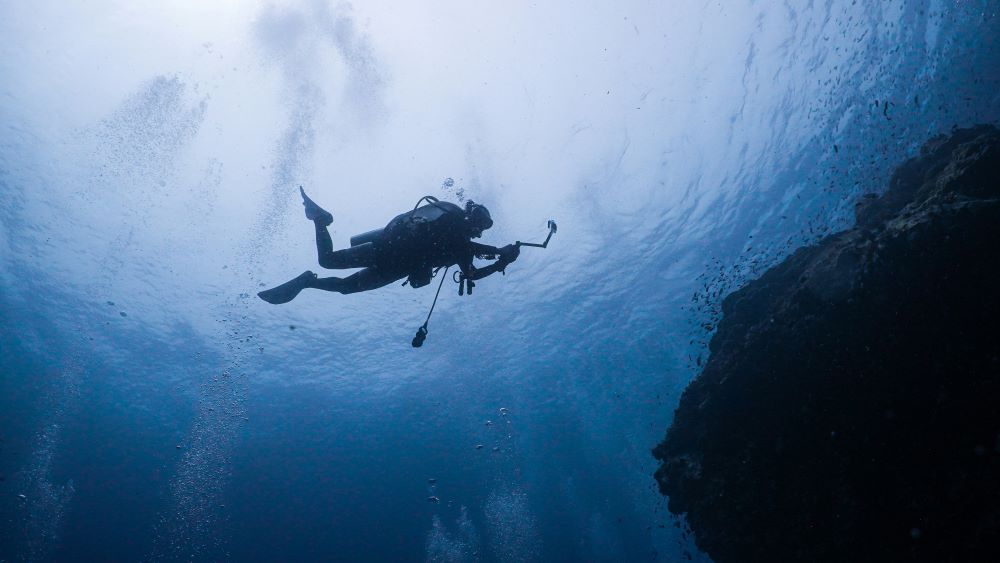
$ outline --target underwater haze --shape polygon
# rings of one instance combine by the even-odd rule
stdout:
[[[0,2],[0,561],[708,561],[656,488],[651,450],[665,434],[681,392],[703,363],[722,297],[804,244],[852,224],[855,199],[883,189],[891,172],[931,136],[959,127],[1000,121],[1000,6],[993,0],[509,2],[461,1],[73,1]],[[543,241],[550,218],[560,225],[547,249],[525,248],[504,275],[490,276],[461,298],[448,273],[422,349],[409,345],[433,300],[438,280],[420,289],[395,285],[353,296],[307,290],[288,305],[270,306],[255,294],[317,267],[313,225],[304,218],[298,186],[334,215],[335,247],[411,208],[424,195],[488,205],[495,223],[481,242]]]

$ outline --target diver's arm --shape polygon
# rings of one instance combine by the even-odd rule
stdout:
[[[482,268],[478,268],[474,266],[473,261],[474,257],[479,257],[488,259],[497,256],[500,251],[497,247],[469,241],[467,249],[467,255],[458,263],[464,278],[470,280],[478,280],[490,275],[501,269],[496,267],[498,262]]]
[[[496,247],[470,241],[469,243],[470,249],[472,254],[478,256],[497,256],[501,251]]]
[[[478,280],[503,270],[508,265],[498,260],[494,263],[482,268],[471,267],[471,275],[466,275],[466,279]]]
[[[500,249],[486,245],[482,245],[477,243],[471,243],[475,254],[480,254],[479,249],[492,249],[488,252],[484,250],[481,254],[489,254],[500,256],[495,262],[482,268],[476,268],[472,263],[472,255],[460,264],[464,275],[467,279],[478,280],[498,272],[504,271],[509,264],[515,260],[519,254],[519,248],[514,245],[509,245]]]
[[[473,261],[474,255],[470,253],[458,262],[459,267],[461,270],[463,279],[472,281],[481,279],[498,271],[503,268],[498,267],[500,260],[498,260],[491,265],[481,268],[474,267]]]

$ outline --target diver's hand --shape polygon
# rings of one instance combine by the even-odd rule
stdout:
[[[501,265],[505,266],[515,261],[519,255],[520,247],[514,244],[510,244],[499,249],[498,253],[499,257],[498,261]]]

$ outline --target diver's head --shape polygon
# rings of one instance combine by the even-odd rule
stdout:
[[[471,238],[478,238],[482,236],[483,232],[491,227],[493,223],[489,210],[485,206],[478,204],[471,200],[465,203],[465,219],[468,226]]]

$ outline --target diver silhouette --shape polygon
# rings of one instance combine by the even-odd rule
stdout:
[[[396,216],[384,227],[352,237],[350,248],[335,250],[327,227],[333,222],[333,215],[311,200],[300,186],[306,218],[314,222],[319,266],[328,269],[364,268],[344,278],[334,277],[320,278],[310,270],[281,285],[258,293],[259,298],[273,304],[288,303],[304,289],[311,288],[347,294],[377,289],[406,277],[410,287],[421,287],[429,283],[436,269],[457,264],[461,270],[460,281],[468,284],[470,294],[474,281],[503,270],[519,256],[521,243],[507,245],[501,248],[473,242],[494,224],[487,208],[470,200],[463,208],[427,195],[419,200],[413,210]],[[473,257],[496,260],[493,264],[477,269],[473,264]]]

